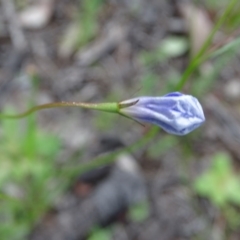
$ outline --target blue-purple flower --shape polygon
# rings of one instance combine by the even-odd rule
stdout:
[[[205,120],[204,113],[202,107],[199,102],[196,98],[190,95],[186,95],[178,92],[174,92],[168,94],[161,97],[141,97],[127,100],[119,103],[120,108],[119,113],[123,115],[131,118],[139,122],[148,123],[154,124],[160,127],[170,134],[181,135],[185,135],[189,133],[200,126]]]

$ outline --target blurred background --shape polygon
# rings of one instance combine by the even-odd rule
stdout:
[[[155,127],[143,126],[117,115],[72,108],[65,108],[44,110],[20,120],[0,119],[0,240],[147,240],[151,239],[162,240],[226,240],[240,240],[240,112],[240,2],[236,0],[90,0],[0,0],[0,107],[2,113],[20,114],[31,106],[58,101],[93,102],[116,102],[143,95],[160,96],[176,90],[198,97],[203,106],[207,122],[195,132],[183,137],[172,136]]]

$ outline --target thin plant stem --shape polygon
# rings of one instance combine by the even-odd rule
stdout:
[[[49,103],[41,105],[35,106],[24,112],[16,115],[0,114],[0,118],[4,118],[15,119],[23,118],[29,115],[34,112],[45,109],[55,108],[64,107],[81,107],[81,108],[97,110],[101,111],[117,113],[119,108],[119,104],[117,103],[97,103],[99,104],[92,103],[72,102],[56,102],[52,103]]]
[[[155,126],[154,126],[149,129],[149,130],[144,137],[140,139],[131,145],[116,151],[108,153],[107,155],[101,155],[96,157],[89,162],[79,165],[81,166],[67,167],[63,167],[65,168],[61,170],[63,175],[67,174],[70,176],[75,177],[73,176],[79,175],[92,169],[93,169],[109,164],[113,163],[118,155],[124,152],[133,152],[140,148],[144,147],[147,144],[156,137],[157,133],[159,132],[159,128]],[[72,181],[71,177],[67,179],[66,180],[66,186],[72,182]]]
[[[204,55],[206,51],[209,47],[215,34],[226,20],[233,9],[238,0],[234,0],[230,1],[226,9],[223,14],[219,19],[215,25],[207,39],[198,53],[190,63],[188,67],[183,74],[181,78],[176,87],[177,92],[178,91],[182,90],[182,89],[188,80],[191,75],[195,70],[202,62],[203,61],[199,60]],[[204,60],[206,60],[205,57]]]

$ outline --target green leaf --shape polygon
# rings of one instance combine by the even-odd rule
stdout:
[[[209,198],[212,202],[221,207],[225,206],[231,202],[238,204],[240,204],[240,181],[234,172],[232,168],[230,156],[225,153],[217,153],[213,158],[213,162],[211,167],[203,174],[195,180],[193,186],[196,192],[201,195]]]
[[[149,206],[147,202],[142,202],[144,203],[140,203],[133,206],[129,209],[129,211],[128,215],[130,219],[136,222],[142,221],[146,219],[149,215]]]
[[[110,240],[111,238],[111,230],[109,229],[95,229],[91,235],[88,239],[89,240]]]

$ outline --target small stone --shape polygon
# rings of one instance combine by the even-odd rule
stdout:
[[[22,27],[32,30],[40,29],[44,27],[49,23],[51,18],[53,14],[53,0],[41,0],[43,1],[39,1],[38,4],[30,6],[25,9],[21,12],[19,14],[19,20]]]
[[[224,94],[227,99],[231,101],[235,101],[240,100],[240,79],[235,79],[231,80],[225,85],[224,90]]]

